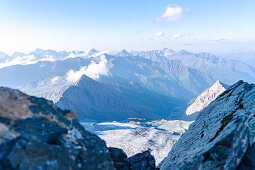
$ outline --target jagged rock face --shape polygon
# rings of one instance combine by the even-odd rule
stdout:
[[[255,169],[255,144],[253,143],[248,149],[243,159],[238,168],[240,170],[244,170]]]
[[[160,165],[160,169],[235,169],[244,163],[247,156],[250,157],[247,150],[249,146],[254,143],[255,119],[254,121],[255,103],[254,99],[255,97],[255,91],[254,84],[248,84],[242,81],[239,81],[217,97],[214,101],[201,111],[196,120],[192,125],[191,123],[189,130],[184,134],[181,137],[173,147],[168,156],[164,159]]]
[[[117,170],[128,170],[129,168],[129,161],[126,154],[122,149],[110,147],[111,148],[108,148],[111,154],[111,158],[113,159],[114,165],[115,166]]]
[[[135,155],[129,158],[127,158],[127,156],[123,150],[116,148],[110,147],[109,150],[115,166],[117,170],[154,170],[155,168],[155,160],[153,156],[151,155],[149,151],[145,151],[141,153]]]
[[[17,90],[0,87],[0,169],[69,169],[107,169],[111,170],[124,168],[125,169],[130,170],[137,169],[133,167],[139,167],[139,169],[155,169],[155,158],[148,152],[140,153],[130,158],[127,157],[123,150],[115,148],[107,149],[105,142],[96,135],[85,130],[82,125],[78,122],[76,114],[74,112],[66,110],[62,110],[57,107],[50,101],[44,99],[29,96]]]
[[[0,88],[0,169],[115,169],[109,152],[104,141],[97,136],[85,130],[78,122],[74,112],[59,109],[50,102],[42,98],[39,98],[28,96],[19,91],[6,88]]]
[[[149,151],[145,151],[145,152],[137,154],[129,158],[130,169],[133,170],[154,170],[155,168],[155,160],[153,156],[151,155]]]
[[[226,90],[229,86],[226,85],[222,83],[219,80],[215,82],[211,87],[207,89],[202,93],[195,99],[194,103],[193,103],[188,107],[186,111],[186,115],[191,115],[197,112],[199,112],[209,105],[211,102],[215,100],[218,96],[219,95]]]

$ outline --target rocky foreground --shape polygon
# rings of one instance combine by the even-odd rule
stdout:
[[[113,148],[107,148],[105,142],[96,135],[85,130],[78,121],[75,113],[71,111],[62,110],[55,106],[50,101],[40,98],[29,96],[17,90],[6,88],[0,88],[0,169],[72,169],[144,169],[155,169],[155,159],[148,151],[135,155],[129,159],[121,149]]]
[[[220,95],[210,104],[200,112],[195,122],[191,124],[188,131],[181,136],[168,155],[160,164],[160,169],[199,169],[203,170],[208,169],[255,169],[255,146],[254,142],[255,130],[255,85],[246,83],[242,81],[240,81],[230,87]]]

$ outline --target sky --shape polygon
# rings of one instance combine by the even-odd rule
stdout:
[[[132,50],[146,50],[168,48],[175,50],[185,50],[193,52],[200,52],[225,53],[255,51],[255,0],[138,0],[31,0],[0,0],[0,51],[10,54],[17,51],[24,52],[34,51],[37,48],[59,50],[87,50],[94,48],[101,50],[119,50],[123,49]]]

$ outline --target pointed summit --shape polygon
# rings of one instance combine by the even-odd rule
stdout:
[[[95,50],[97,49],[92,48],[89,52],[88,55],[93,55],[99,52],[100,51]]]
[[[124,57],[129,56],[133,56],[124,49],[119,53],[115,55],[117,56]]]
[[[184,50],[181,50],[179,53],[183,55],[190,55],[193,54],[189,52]]]
[[[174,51],[173,50],[168,48],[164,48],[163,51],[166,52],[174,53]]]
[[[194,113],[202,111],[204,108],[208,106],[211,102],[215,100],[218,96],[219,95],[226,90],[229,86],[220,82],[218,79],[212,86],[203,92],[196,98],[194,103],[189,106],[186,111],[186,115],[192,115]]]

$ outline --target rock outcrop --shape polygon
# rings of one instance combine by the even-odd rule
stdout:
[[[145,151],[141,153],[135,155],[129,158],[127,158],[127,156],[123,150],[116,148],[112,148],[112,146],[109,150],[115,166],[117,170],[154,170],[155,168],[155,160],[153,156],[151,155],[149,151]]]
[[[242,81],[239,81],[217,97],[214,101],[201,111],[196,120],[192,125],[191,123],[189,130],[181,136],[181,137],[173,147],[168,156],[161,163],[159,168],[164,169],[235,169],[239,168],[244,169],[248,167],[254,167],[254,163],[251,161],[254,157],[253,151],[254,149],[254,144],[255,127],[254,129],[255,115],[255,91],[254,84],[249,84]]]
[[[97,136],[85,130],[82,125],[80,125],[74,112],[60,109],[51,102],[41,98],[29,96],[17,90],[6,88],[0,88],[0,169],[69,169],[110,169],[110,170],[118,168],[118,166],[115,168],[116,160],[122,159],[121,154],[118,155],[113,158],[112,154],[108,149],[104,141]],[[141,162],[144,160],[139,157],[133,162]],[[142,155],[146,158],[149,153],[143,153]],[[148,165],[139,164],[145,167]],[[152,155],[150,159],[154,159]]]

